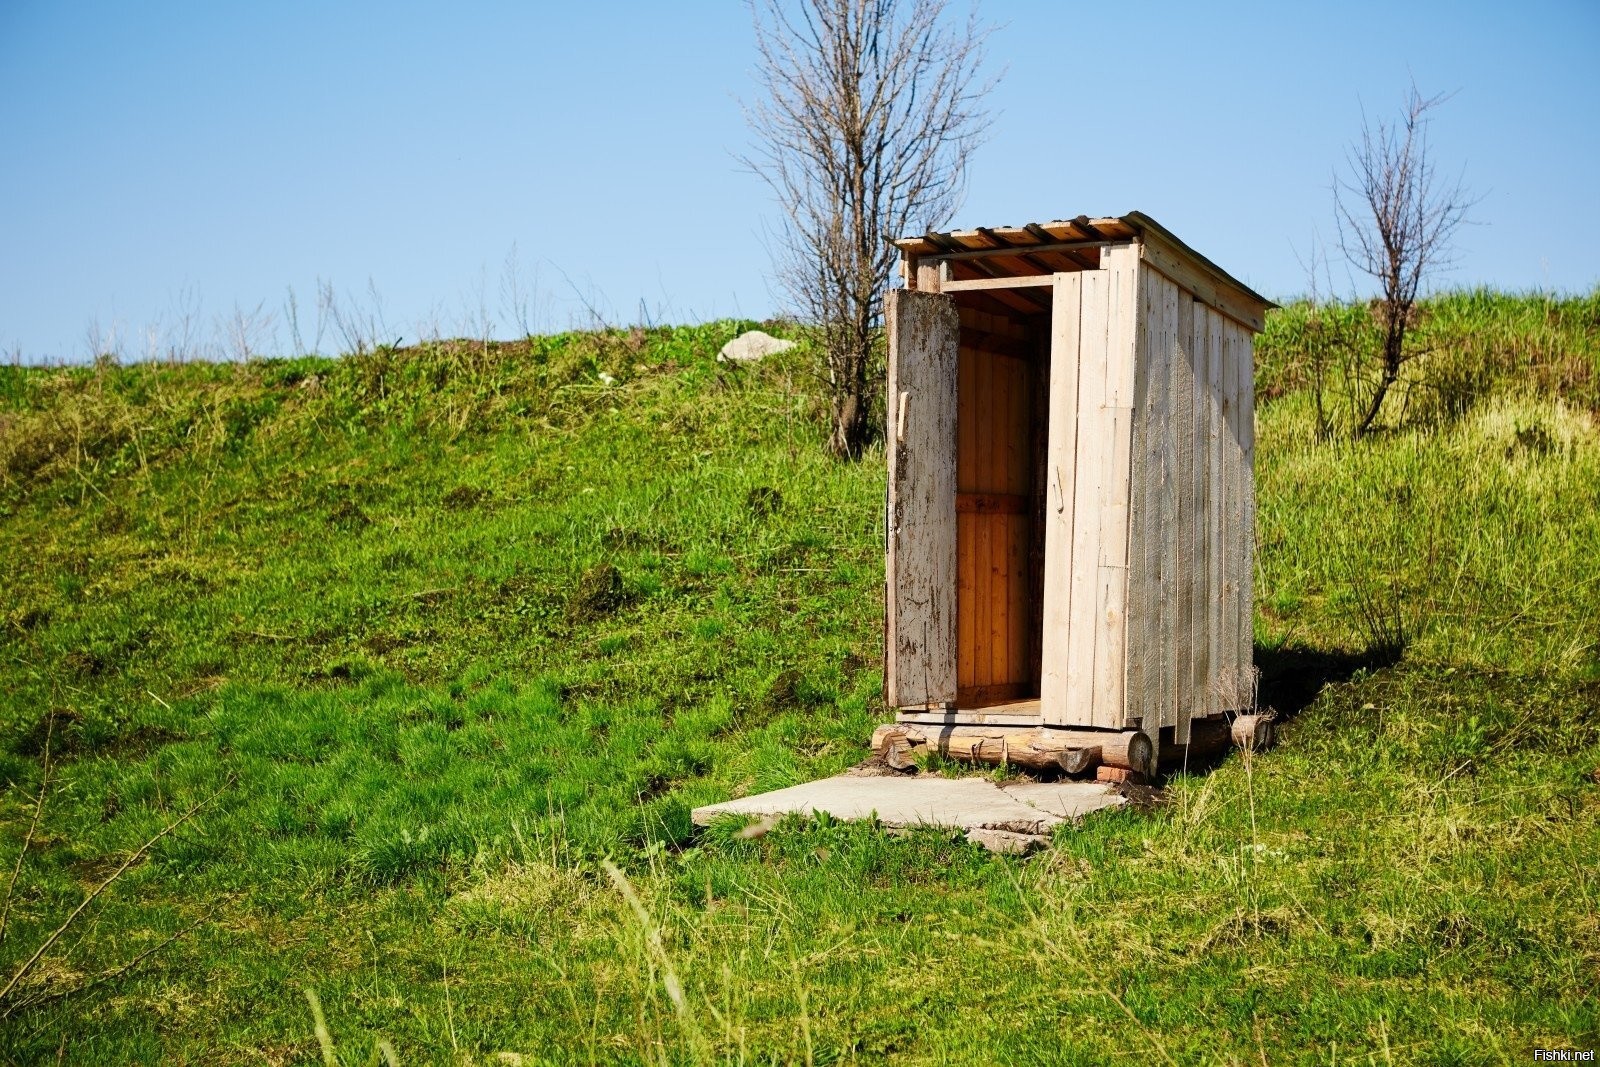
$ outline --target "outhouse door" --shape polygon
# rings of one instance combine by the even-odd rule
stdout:
[[[890,290],[886,302],[886,327],[889,343],[886,408],[889,461],[886,520],[887,609],[886,614],[886,701],[900,709],[948,709],[956,707],[956,498],[955,464],[959,317],[950,297],[911,290]]]

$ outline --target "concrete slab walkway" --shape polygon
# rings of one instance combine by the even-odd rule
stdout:
[[[773,820],[789,813],[808,815],[823,812],[842,820],[876,818],[888,827],[938,826],[965,830],[969,839],[995,851],[1022,852],[1045,842],[1054,826],[1077,819],[1092,812],[1126,802],[1105,783],[1068,781],[996,783],[987,777],[948,778],[938,775],[874,775],[846,773],[835,777],[694,809],[693,822],[705,826],[721,815],[733,814]]]

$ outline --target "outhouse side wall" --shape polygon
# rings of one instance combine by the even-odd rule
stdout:
[[[1248,707],[1254,696],[1252,612],[1254,503],[1253,330],[1166,275],[1147,254],[1139,263],[1128,547],[1125,726],[1138,721],[1153,738],[1162,726],[1174,728],[1174,743],[1187,744],[1190,720]]]

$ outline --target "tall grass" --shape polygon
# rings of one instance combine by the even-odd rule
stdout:
[[[1541,293],[1517,295],[1481,289],[1443,294],[1420,303],[1408,343],[1408,359],[1399,389],[1385,403],[1380,424],[1390,427],[1434,427],[1460,420],[1495,393],[1509,390],[1562,399],[1569,405],[1600,413],[1600,289],[1580,298]],[[1268,401],[1290,393],[1305,393],[1325,434],[1348,435],[1377,377],[1383,329],[1377,307],[1363,304],[1297,301],[1275,314],[1257,344],[1257,390]]]
[[[791,822],[761,836],[688,826],[692,806],[836,771],[860,759],[881,705],[882,464],[826,461],[823,418],[805,389],[806,348],[750,369],[719,367],[713,353],[747,323],[372,350],[358,357],[194,366],[0,370],[0,562],[7,576],[0,645],[0,867],[31,839],[0,952],[8,975],[138,846],[212,791],[219,797],[128,868],[21,982],[33,1004],[0,1025],[0,1050],[17,1062],[313,1062],[324,1053],[304,990],[316,989],[333,1055],[450,1063],[1109,1062],[1500,1062],[1598,1039],[1591,980],[1600,961],[1600,795],[1599,460],[1593,399],[1594,301],[1463,294],[1431,302],[1425,328],[1502,354],[1487,393],[1449,415],[1423,413],[1421,391],[1365,441],[1320,433],[1291,308],[1274,317],[1261,345],[1257,643],[1267,697],[1288,713],[1276,750],[1168,781],[1163,805],[1096,816],[1033,859],[997,858],[937,830],[890,838],[871,825]]]

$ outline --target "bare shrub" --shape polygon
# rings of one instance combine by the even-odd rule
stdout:
[[[1472,204],[1460,182],[1440,183],[1430,153],[1426,132],[1431,112],[1449,98],[1443,94],[1425,98],[1412,86],[1399,123],[1364,120],[1361,135],[1347,155],[1348,178],[1335,178],[1334,193],[1340,248],[1353,266],[1377,280],[1381,291],[1381,323],[1383,335],[1377,379],[1363,405],[1354,433],[1359,437],[1370,430],[1391,387],[1398,381],[1403,366],[1414,354],[1405,343],[1415,320],[1416,302],[1424,280],[1452,263],[1452,240]]]

